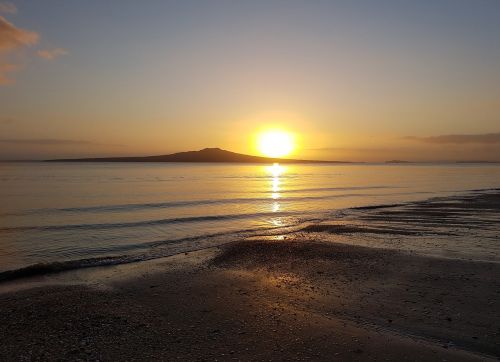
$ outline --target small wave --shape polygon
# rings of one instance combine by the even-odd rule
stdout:
[[[397,203],[399,204],[387,204],[373,205],[365,206],[353,207],[350,209],[355,210],[370,210],[386,208],[390,208],[399,207],[407,205],[408,204],[401,203]]]
[[[55,273],[77,269],[100,266],[121,264],[126,262],[130,263],[145,260],[138,256],[113,256],[73,260],[58,262],[34,264],[23,268],[1,272],[0,273],[0,281],[5,281],[48,274]]]
[[[177,201],[150,203],[126,204],[104,205],[81,207],[53,208],[33,209],[15,213],[4,213],[0,215],[5,216],[17,216],[37,214],[60,213],[82,213],[105,212],[130,211],[149,209],[156,209],[197,206],[250,203],[256,203],[269,201],[269,197],[259,197],[255,198],[239,198],[225,199],[203,200]],[[317,188],[298,189],[288,190],[280,190],[279,194],[290,194],[304,192],[346,191],[356,191],[380,189],[398,188],[390,186],[371,186],[367,187],[339,187]],[[288,202],[312,200],[344,197],[363,196],[367,196],[367,194],[351,194],[341,194],[314,196],[290,197],[280,199],[281,202]]]
[[[293,189],[280,191],[280,192],[285,193],[292,193],[307,192],[330,191],[351,191],[362,190],[385,189],[393,189],[402,188],[399,186],[363,186],[355,187],[357,186],[353,186],[351,187],[325,187],[313,188]]]
[[[171,240],[158,240],[136,245],[132,247],[128,247],[126,251],[131,251],[133,249],[146,249],[145,252],[133,254],[111,255],[89,258],[53,262],[39,263],[16,269],[0,272],[0,282],[10,281],[17,279],[40,276],[87,268],[127,264],[162,258],[186,252],[202,250],[218,246],[232,241],[238,238],[244,238],[253,235],[262,235],[287,234],[299,229],[301,224],[297,223],[296,225],[290,226],[281,226],[261,228],[253,228],[243,229],[236,231],[222,232]],[[186,246],[178,248],[165,249],[161,247],[180,245],[189,241],[194,242],[190,247]],[[302,222],[319,221],[320,220],[315,218]],[[204,241],[203,247],[198,242],[202,240]],[[206,242],[213,239],[214,243]],[[125,252],[122,248],[121,252]]]
[[[486,188],[484,189],[476,189],[468,190],[471,192],[491,192],[500,191],[500,188]]]
[[[8,227],[0,228],[0,232],[27,231],[45,231],[68,230],[95,230],[121,228],[129,228],[145,226],[154,226],[181,223],[212,221],[232,220],[272,216],[286,216],[300,214],[299,212],[267,212],[265,213],[228,214],[222,215],[196,216],[190,217],[174,218],[150,220],[131,222],[109,223],[85,224],[50,225],[44,226],[30,226]]]

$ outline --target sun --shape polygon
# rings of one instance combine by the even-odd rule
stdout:
[[[293,135],[289,132],[278,130],[273,130],[271,131],[266,131],[258,135],[257,142],[257,147],[259,151],[264,155],[270,157],[281,157],[285,156],[289,154],[293,151],[294,147],[294,142]]]

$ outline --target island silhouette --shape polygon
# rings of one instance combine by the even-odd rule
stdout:
[[[73,159],[58,159],[46,160],[46,162],[192,162],[225,163],[352,163],[347,161],[333,161],[311,160],[307,160],[280,158],[273,158],[256,156],[237,153],[217,148],[206,148],[196,151],[180,152],[166,155],[144,156],[120,157],[77,158]]]

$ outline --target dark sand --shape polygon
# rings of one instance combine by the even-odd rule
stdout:
[[[464,361],[498,359],[500,352],[500,264],[421,256],[399,251],[371,248],[322,241],[298,235],[281,240],[247,240],[216,248],[143,263],[68,273],[61,280],[86,280],[86,285],[50,285],[50,277],[39,287],[0,294],[0,360],[264,360],[268,361],[315,360]],[[348,233],[355,239],[359,230],[322,226],[320,231]]]

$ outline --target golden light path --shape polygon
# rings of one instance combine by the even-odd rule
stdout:
[[[271,173],[271,199],[273,200],[272,205],[272,212],[277,212],[281,211],[279,199],[281,197],[280,193],[281,189],[280,184],[281,184],[280,177],[284,171],[284,168],[277,163],[275,163],[271,166],[266,166],[267,172]],[[272,224],[275,226],[284,226],[283,220],[279,217],[277,218],[272,218]]]
[[[267,129],[257,134],[257,143],[256,141],[257,150],[264,156],[275,158],[286,156],[293,152],[295,147],[294,136],[292,133],[279,129]],[[271,166],[266,166],[266,173],[270,174],[271,188],[271,192],[270,196],[272,201],[271,206],[272,213],[276,213],[276,217],[271,218],[270,222],[276,227],[285,226],[286,222],[283,217],[279,215],[282,210],[280,203],[282,183],[281,177],[284,172],[285,168],[277,163],[275,163]],[[275,236],[279,239],[283,236]]]

